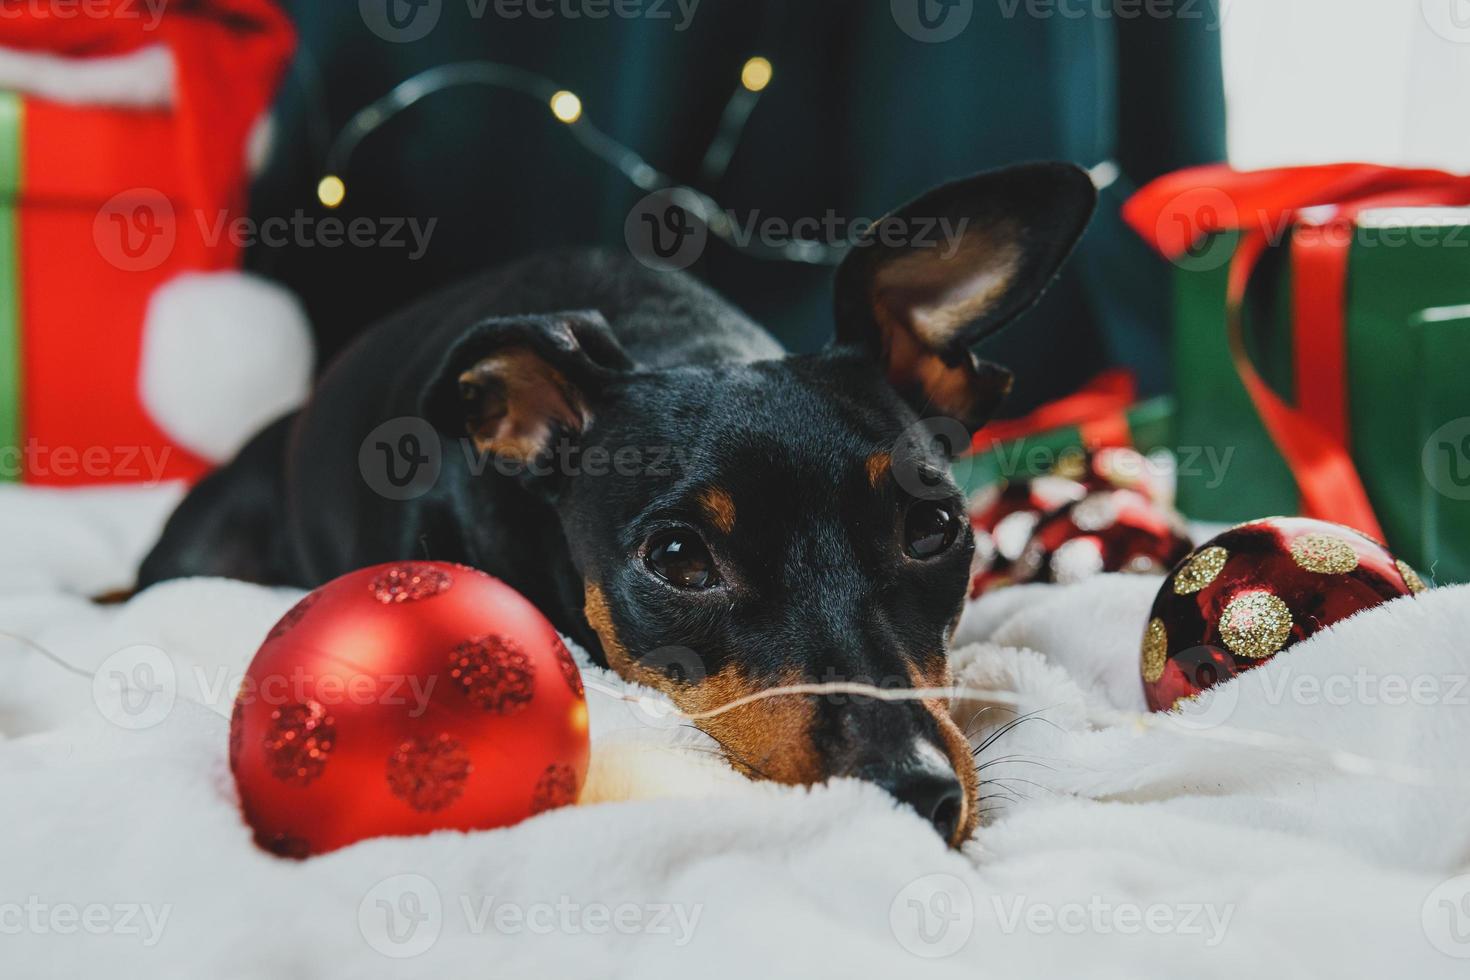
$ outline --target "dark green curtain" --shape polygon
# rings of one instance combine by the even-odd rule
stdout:
[[[1017,369],[1013,413],[1066,392],[1110,364],[1134,366],[1147,393],[1165,387],[1167,284],[1162,267],[1122,224],[1116,210],[1130,189],[1169,169],[1223,158],[1223,107],[1218,34],[1204,18],[1026,16],[1026,5],[974,0],[969,24],[954,40],[924,44],[899,29],[889,0],[702,0],[684,31],[673,0],[658,4],[672,19],[504,19],[490,4],[443,0],[438,26],[418,42],[388,43],[366,28],[358,3],[285,0],[300,30],[302,51],[280,96],[273,156],[252,198],[256,217],[322,212],[314,197],[327,142],[352,113],[416,71],[450,61],[488,58],[533,70],[580,94],[590,119],[666,172],[702,188],[739,213],[794,219],[827,214],[872,218],[939,181],[1028,158],[1063,158],[1088,166],[1114,159],[1122,169],[1076,259],[1041,305],[985,349],[986,356]],[[623,219],[642,193],[577,145],[543,105],[517,93],[460,87],[429,97],[367,139],[344,174],[350,192],[341,217],[438,219],[428,252],[415,262],[404,248],[254,247],[246,260],[253,269],[281,280],[304,297],[326,356],[389,309],[475,270],[545,247],[584,243],[623,247]],[[815,349],[831,335],[830,269],[760,261],[713,240],[692,270],[763,322],[795,350]],[[697,169],[746,58],[768,56],[776,73],[717,186],[700,185]]]

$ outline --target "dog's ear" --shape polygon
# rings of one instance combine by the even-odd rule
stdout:
[[[599,312],[568,312],[541,316],[494,318],[475,323],[458,339],[433,374],[430,386],[421,397],[421,412],[436,428],[452,437],[470,437],[477,451],[522,467],[553,449],[558,438],[580,436],[592,419],[594,402],[601,384],[632,365]]]
[[[838,269],[836,285],[836,344],[862,347],[883,362],[890,383],[924,415],[942,414],[957,419],[973,432],[985,423],[1010,389],[1011,372],[974,357],[971,346],[1000,328],[1037,302],[1084,231],[1096,203],[1096,189],[1086,172],[1068,163],[1038,163],[992,171],[938,187],[876,223],[855,245]]]

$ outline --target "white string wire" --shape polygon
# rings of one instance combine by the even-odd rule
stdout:
[[[1139,731],[1164,729],[1173,734],[1314,760],[1341,774],[1373,778],[1423,788],[1442,784],[1432,771],[1330,748],[1313,741],[1264,731],[1220,725],[1194,728],[1182,723],[1172,713],[1148,714],[1110,709],[1089,709],[1086,720],[1095,727],[1131,727]],[[884,688],[857,682],[802,683],[772,687],[738,697],[713,708],[694,712],[684,712],[665,698],[626,692],[584,677],[584,687],[616,701],[635,704],[655,718],[675,718],[697,724],[763,700],[788,696],[856,695],[884,702],[974,700],[1021,709],[1028,703],[1014,692],[957,685],[920,688]],[[74,665],[27,637],[0,631],[0,638],[11,640],[41,655],[44,659],[80,677],[91,680],[94,674]],[[163,688],[134,687],[141,693],[165,693]],[[215,712],[212,705],[181,695],[184,699]]]

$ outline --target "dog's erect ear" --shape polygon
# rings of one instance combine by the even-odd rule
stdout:
[[[567,312],[552,315],[486,319],[469,328],[446,355],[422,397],[422,414],[438,429],[453,437],[469,436],[478,450],[523,466],[552,449],[560,436],[579,436],[592,419],[593,403],[600,385],[632,365],[599,312]]]
[[[925,415],[942,414],[961,420],[972,432],[985,423],[1010,388],[1010,372],[975,357],[969,348],[1035,304],[1083,232],[1096,204],[1096,189],[1086,172],[1068,163],[1022,164],[942,185],[876,223],[844,259],[836,278],[836,344],[863,347],[882,360],[890,382]]]

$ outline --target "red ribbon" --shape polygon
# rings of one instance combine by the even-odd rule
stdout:
[[[1071,426],[1080,427],[1083,444],[1089,448],[1126,445],[1132,440],[1125,411],[1136,401],[1136,386],[1132,373],[1125,369],[1111,369],[1098,375],[1075,393],[1045,404],[1023,417],[992,422],[976,433],[970,451],[980,453],[1000,443]]]
[[[1301,492],[1303,511],[1310,516],[1346,524],[1381,539],[1382,532],[1350,455],[1345,333],[1347,265],[1357,214],[1372,207],[1459,206],[1470,202],[1470,179],[1435,170],[1408,170],[1365,164],[1334,165],[1242,172],[1220,165],[1181,170],[1150,183],[1126,203],[1122,214],[1131,226],[1168,259],[1177,259],[1216,232],[1239,231],[1240,239],[1231,261],[1227,299],[1229,341],[1236,370],[1272,440],[1285,459]],[[1261,378],[1244,351],[1240,311],[1251,273],[1267,245],[1279,243],[1290,232],[1292,239],[1296,406],[1287,405]],[[1307,208],[1331,207],[1326,216],[1301,214]]]

